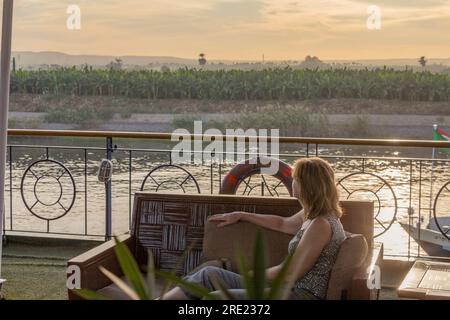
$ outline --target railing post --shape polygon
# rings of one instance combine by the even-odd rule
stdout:
[[[2,22],[1,51],[0,62],[1,66],[0,77],[0,277],[1,279],[2,255],[2,249],[5,212],[5,176],[6,164],[7,142],[8,115],[9,105],[10,77],[11,49],[12,22],[13,18],[13,0],[3,1]],[[0,279],[0,296],[1,294],[1,287],[4,280]]]
[[[112,179],[109,179],[105,184],[105,190],[106,194],[105,197],[106,201],[105,212],[105,240],[107,241],[111,239],[112,235]],[[112,161],[112,154],[114,150],[113,147],[113,141],[112,137],[106,137],[106,156],[108,160]]]

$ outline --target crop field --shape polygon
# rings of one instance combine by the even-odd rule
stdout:
[[[330,99],[364,99],[443,102],[450,101],[450,74],[444,73],[401,71],[388,69],[364,70],[337,69],[321,70],[282,68],[259,70],[225,70],[213,71],[198,69],[182,69],[162,71],[144,70],[135,71],[110,69],[106,70],[74,67],[32,71],[18,70],[12,73],[11,82],[11,93],[63,96],[101,96],[146,99],[185,99],[208,100],[239,100],[243,101],[260,100],[268,101]]]

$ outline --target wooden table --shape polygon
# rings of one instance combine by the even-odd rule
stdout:
[[[414,264],[402,283],[398,290],[398,296],[402,298],[406,298],[426,300],[450,300],[450,263],[417,260]]]

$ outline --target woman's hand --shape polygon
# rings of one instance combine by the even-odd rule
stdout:
[[[221,222],[216,226],[220,228],[236,223],[241,219],[243,212],[237,211],[236,212],[221,214],[214,215],[209,217],[207,221],[212,221]]]

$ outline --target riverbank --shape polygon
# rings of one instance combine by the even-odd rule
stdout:
[[[450,116],[450,102],[433,102],[363,99],[331,99],[292,101],[288,100],[278,101],[246,100],[196,100],[174,99],[138,99],[119,97],[87,96],[63,96],[28,94],[15,94],[10,95],[10,111],[23,112],[48,112],[53,109],[78,110],[93,108],[100,110],[107,109],[111,114],[116,113],[121,114],[124,118],[134,113],[162,114],[231,113],[243,113],[260,112],[266,110],[278,110],[289,107],[314,113],[337,114],[386,114]]]
[[[115,97],[34,95],[30,94],[12,94],[11,101],[10,128],[70,130],[100,130],[154,132],[171,132],[177,128],[192,129],[194,120],[203,120],[205,128],[217,128],[221,130],[228,128],[281,128],[281,135],[330,137],[428,139],[432,138],[431,129],[433,124],[439,124],[443,130],[448,130],[450,123],[450,104],[446,102],[412,102],[391,100],[343,99],[293,101],[225,101],[168,99],[160,100]]]
[[[119,113],[113,114],[110,119],[102,121],[93,121],[79,124],[75,123],[46,122],[48,114],[44,112],[10,112],[10,129],[25,129],[76,130],[136,131],[141,132],[170,132],[179,127],[188,127],[195,120],[200,120],[212,126],[217,125],[219,128],[233,122],[237,114],[227,113],[169,114],[165,113],[133,113],[125,118]],[[431,129],[433,124],[439,124],[444,131],[450,128],[450,116],[434,115],[374,114],[363,115],[357,114],[311,114],[313,118],[322,117],[328,128],[317,127],[310,130],[312,134],[321,135],[325,128],[329,136],[340,137],[373,138],[431,139]]]

